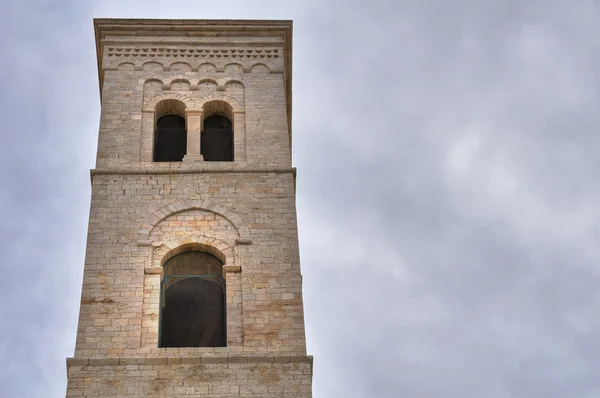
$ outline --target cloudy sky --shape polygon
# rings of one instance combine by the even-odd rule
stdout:
[[[0,113],[3,154],[0,158],[1,271],[0,308],[0,397],[64,397],[66,382],[65,357],[73,355],[81,285],[90,194],[89,170],[94,164],[100,111],[92,17],[294,19],[294,163],[298,168],[298,210],[309,352],[315,356],[314,398],[477,397],[600,397],[600,111],[600,2],[589,0],[459,0],[159,1],[6,1],[0,5]]]

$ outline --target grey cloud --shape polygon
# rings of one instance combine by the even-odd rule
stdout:
[[[1,263],[3,286],[0,295],[0,355],[6,363],[0,373],[1,397],[65,396],[65,357],[71,354],[74,342],[82,269],[89,198],[89,170],[93,161],[98,109],[93,58],[89,57],[88,47],[93,35],[88,21],[81,20],[86,10],[79,3],[57,4],[38,2],[16,2],[2,5],[4,21],[0,29],[2,40],[0,55],[2,93],[0,99],[3,151],[0,163],[2,229],[0,233],[2,245]]]
[[[98,101],[91,17],[294,18],[294,162],[298,168],[298,209],[309,352],[315,355],[314,397],[598,397],[598,283],[599,191],[594,182],[600,173],[598,97],[599,7],[594,1],[418,1],[244,2],[214,5],[185,1],[167,5],[157,1],[99,2],[88,7],[75,2],[51,3],[20,2],[13,5],[2,34],[13,39],[2,43],[2,120],[12,120],[2,128],[7,146],[0,173],[4,188],[0,193],[4,222],[2,271],[8,283],[1,292],[0,318],[12,320],[0,324],[0,353],[12,364],[0,374],[7,396],[61,396],[65,386],[64,357],[72,354],[81,276],[89,194],[88,168],[92,167],[98,116]],[[19,131],[18,141],[7,133]]]
[[[408,10],[388,3],[389,17],[353,9],[327,28],[328,41],[347,51],[315,50],[313,77],[318,75],[320,67],[329,66],[333,73],[311,85],[307,109],[296,110],[296,158],[299,168],[300,224],[306,282],[309,337],[320,342],[316,360],[315,386],[321,386],[320,376],[333,368],[338,382],[322,383],[329,396],[570,396],[594,396],[599,389],[594,376],[596,347],[597,269],[595,265],[598,212],[594,204],[599,194],[589,178],[599,165],[594,154],[598,125],[595,62],[598,40],[588,21],[598,17],[598,9],[565,9],[557,3],[514,3],[498,7],[471,7],[467,1],[446,6],[431,1]],[[301,224],[306,213],[333,237],[323,257],[312,224]],[[337,253],[346,249],[350,240],[354,259]],[[357,28],[374,24],[385,27],[370,31]],[[322,289],[313,298],[309,287],[313,284]],[[297,105],[304,88],[295,87]],[[298,120],[297,114],[309,114],[310,121]],[[326,106],[313,106],[325,96]],[[313,31],[313,41],[325,31]]]

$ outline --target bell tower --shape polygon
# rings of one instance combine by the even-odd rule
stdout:
[[[68,376],[67,397],[270,397],[311,398],[312,358],[306,352],[295,201],[295,169],[291,164],[291,115],[292,21],[98,19],[94,20],[102,110],[101,114],[96,168],[91,171],[92,194],[79,323],[74,357],[67,359]]]

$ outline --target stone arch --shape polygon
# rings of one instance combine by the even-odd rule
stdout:
[[[245,84],[243,83],[241,79],[231,78],[227,78],[225,83],[224,85],[225,87],[228,85],[236,83],[241,85],[244,89],[245,88]]]
[[[213,101],[222,101],[228,103],[232,108],[232,112],[244,112],[244,110],[240,103],[234,98],[230,96],[225,94],[221,94],[219,91],[211,95],[207,95],[197,100],[195,107],[199,109],[203,107],[205,103]]]
[[[149,244],[150,235],[154,228],[163,220],[170,216],[184,211],[193,210],[202,210],[214,213],[228,220],[235,228],[241,240],[249,240],[250,236],[248,228],[240,216],[228,208],[210,200],[181,200],[165,206],[153,213],[140,228],[137,233],[138,244]]]
[[[163,83],[161,79],[153,77],[155,78],[140,79],[139,82],[143,84],[143,95],[146,100],[158,94],[163,92]]]
[[[171,70],[188,72],[192,70],[193,69],[190,63],[182,61],[173,61],[169,66]]]
[[[179,100],[185,104],[188,109],[201,109],[206,102],[215,101],[215,100],[227,102],[232,108],[233,112],[244,112],[243,106],[234,98],[231,96],[221,92],[217,92],[198,98],[194,98],[188,95],[182,94],[164,92],[155,96],[147,101],[146,102],[143,107],[143,112],[153,112],[157,104],[161,101],[167,99]],[[184,80],[189,83],[192,81],[177,77],[172,79],[164,79],[163,82],[164,86],[169,86],[171,82]],[[225,84],[234,83],[232,82],[243,84],[242,82],[236,79],[228,79]],[[217,83],[212,79],[203,79],[197,84],[208,81]],[[160,81],[159,79],[152,77],[145,81],[154,80]]]
[[[188,209],[169,215],[158,223],[149,234],[148,242],[155,246],[163,242],[182,237],[201,236],[218,239],[231,245],[239,239],[239,233],[235,226],[228,220],[220,215],[210,211],[198,209]]]
[[[233,62],[225,64],[223,68],[226,73],[243,73],[244,69],[243,65],[240,63],[236,62]]]
[[[142,79],[141,78],[141,82],[143,82],[145,84],[151,82],[157,82],[163,84],[164,84],[162,80],[160,78],[156,77],[148,77],[150,78]]]
[[[143,107],[143,112],[154,112],[156,106],[159,102],[167,99],[176,100],[183,102],[187,108],[195,108],[195,100],[191,97],[183,94],[171,93],[166,92],[157,95],[146,102]]]
[[[123,70],[134,70],[136,66],[133,62],[129,62],[125,61],[127,62],[122,62],[117,65],[117,68]]]
[[[185,103],[179,100],[173,99],[166,99],[159,101],[154,109],[155,120],[155,124],[162,116],[169,115],[176,115],[181,117],[185,119],[186,109]]]
[[[176,82],[185,82],[189,84],[190,84],[191,80],[185,77],[181,76],[176,76],[176,77],[164,79],[164,83],[165,85],[169,85]]]
[[[151,69],[148,67],[156,66],[154,65],[161,67],[156,69],[160,70],[164,70],[165,66],[162,62],[155,60],[150,60],[152,61],[147,61],[143,62],[140,66],[141,66],[143,70],[147,70]]]
[[[198,84],[207,82],[214,83],[215,85],[219,84],[217,82],[217,80],[210,78],[203,78],[198,80]]]
[[[205,62],[200,64],[199,63],[197,70],[202,73],[216,72],[217,67],[216,66],[215,64],[209,62]]]
[[[265,73],[269,73],[271,69],[266,64],[262,63],[253,63],[251,67],[251,72]],[[262,70],[263,69],[262,67],[266,68],[266,71]]]
[[[218,83],[215,79],[207,78],[201,78],[203,79],[198,79],[197,83],[195,86],[198,90],[209,91],[216,91],[218,87]]]
[[[204,127],[204,120],[208,117],[216,115],[223,116],[229,119],[232,124],[234,120],[233,117],[233,111],[232,106],[228,102],[219,100],[212,100],[204,103],[202,107],[203,113],[202,117],[201,126]]]
[[[151,268],[160,268],[170,259],[179,254],[189,251],[199,251],[211,254],[218,258],[225,266],[235,265],[235,258],[233,248],[225,243],[214,238],[196,237],[185,238],[177,239],[166,242],[154,249],[151,261]]]
[[[185,91],[190,90],[190,88],[192,84],[191,80],[183,77],[177,77],[172,79],[171,79],[168,84],[169,85],[164,85],[170,89],[174,90]],[[181,84],[176,84],[179,83],[183,83],[183,85]]]

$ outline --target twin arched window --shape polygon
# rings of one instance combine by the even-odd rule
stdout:
[[[155,112],[156,125],[155,129],[153,158],[154,162],[177,162],[182,161],[187,152],[188,131],[186,131],[185,106],[182,102],[175,100],[163,100],[157,104]],[[223,101],[212,101],[205,104],[203,108],[203,119],[201,125],[202,129],[200,133],[200,153],[206,161],[234,161],[234,138],[232,120],[233,116],[231,106]]]

